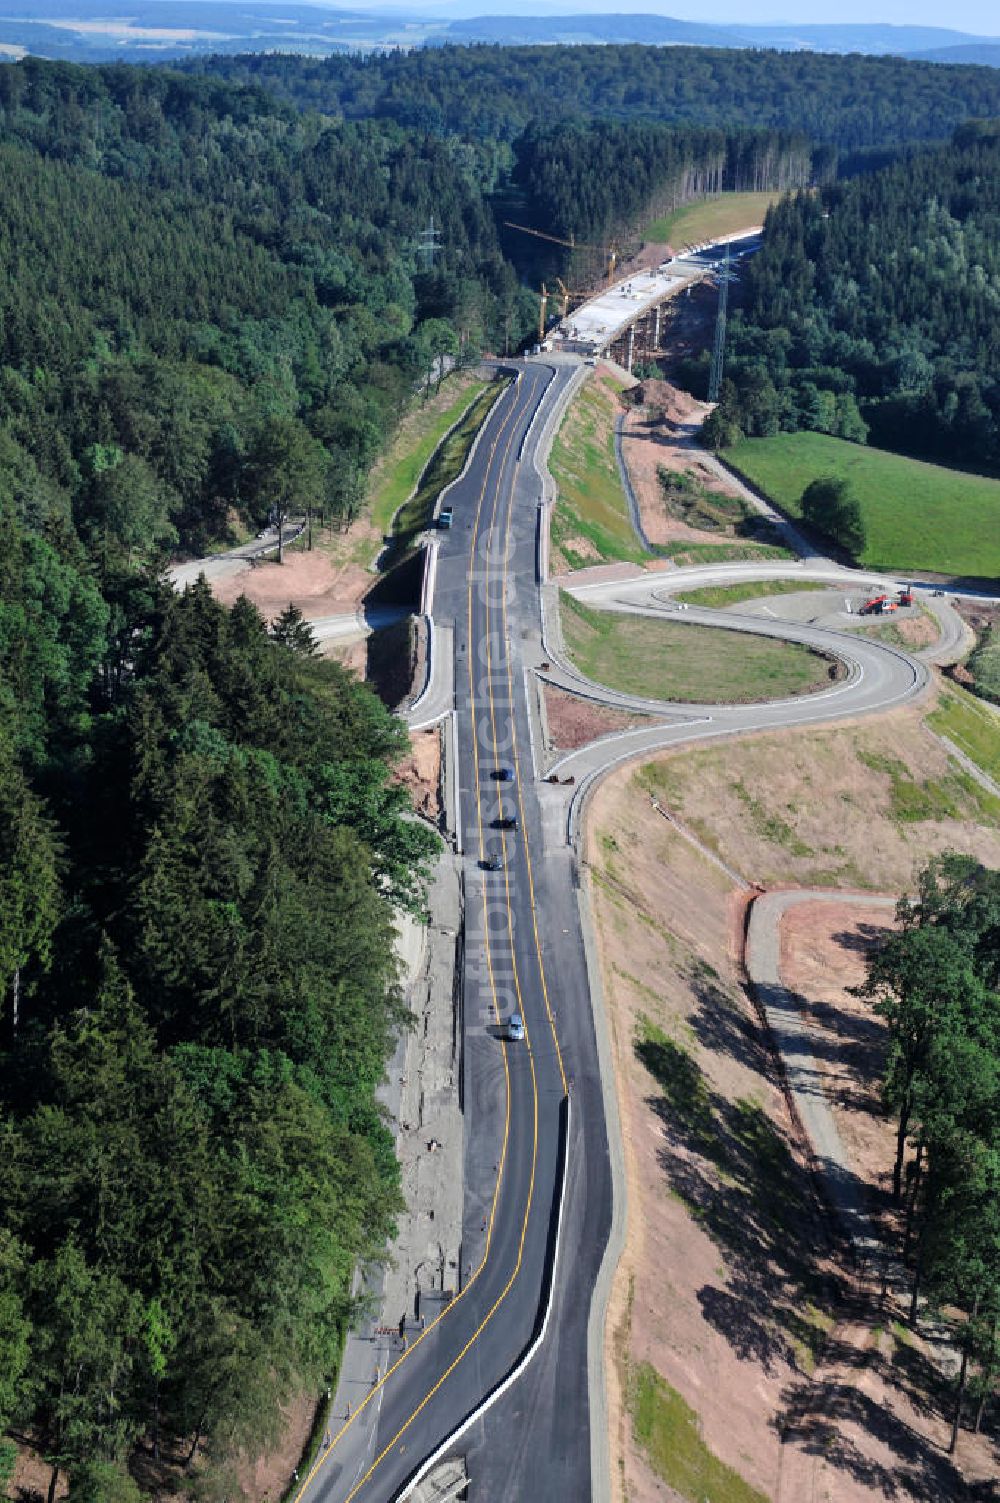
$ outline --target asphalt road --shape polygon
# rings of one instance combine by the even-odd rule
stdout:
[[[546,419],[575,375],[577,365],[528,363],[492,411],[464,476],[449,492],[454,528],[440,535],[433,617],[432,680],[419,712],[434,718],[456,705],[459,829],[465,864],[465,935],[462,998],[465,1211],[460,1292],[451,1301],[429,1300],[409,1314],[404,1339],[381,1338],[380,1378],[346,1418],[339,1416],[297,1503],[386,1503],[403,1495],[420,1467],[474,1414],[453,1450],[466,1458],[473,1503],[520,1503],[526,1499],[585,1500],[592,1497],[588,1328],[593,1291],[610,1229],[612,1184],[592,1007],[566,819],[574,790],[536,782],[526,683],[542,656],[552,657],[554,677],[610,703],[641,703],[580,680],[538,641],[539,593],[536,558],[542,488],[532,460]],[[927,670],[897,649],[820,628],[691,609],[680,618],[803,640],[835,651],[852,665],[849,677],[820,694],[762,706],[649,706],[670,720],[594,744],[563,760],[562,775],[576,774],[575,796],[613,762],[680,741],[876,712],[923,692]],[[673,611],[669,590],[714,581],[709,570],[574,587],[590,604],[645,613]],[[762,567],[763,574],[845,575],[824,564]],[[514,1011],[524,1018],[525,1041],[507,1041],[505,1024]],[[553,1266],[553,1235],[562,1191],[560,1250]],[[567,1094],[573,1099],[566,1154],[562,1135]],[[510,1386],[500,1387],[530,1349],[531,1360]],[[536,1340],[545,1307],[550,1317],[543,1343]],[[494,854],[503,860],[496,872],[480,864]],[[324,624],[335,635],[349,625],[336,619]],[[500,766],[513,770],[510,782],[495,777]],[[517,831],[496,825],[513,814]]]
[[[458,810],[465,864],[465,939],[463,985],[465,1189],[461,1292],[448,1306],[428,1303],[381,1369],[384,1375],[358,1409],[336,1430],[300,1495],[300,1503],[385,1503],[402,1495],[419,1468],[475,1413],[452,1450],[466,1458],[474,1503],[591,1498],[590,1380],[586,1338],[593,1291],[610,1227],[612,1184],[592,1009],[566,818],[572,790],[535,782],[526,680],[538,661],[539,586],[536,557],[541,489],[532,458],[545,421],[577,367],[528,363],[492,412],[463,479],[449,492],[454,528],[440,535],[433,614],[439,684],[450,688],[441,653],[452,659],[458,754]],[[563,761],[581,786],[617,759],[679,741],[781,725],[826,721],[879,710],[922,692],[927,669],[896,649],[822,628],[691,609],[682,618],[801,640],[835,651],[850,663],[849,678],[818,694],[769,705],[678,707],[669,721],[583,749]],[[642,613],[672,611],[663,575],[574,587],[592,605]],[[566,1094],[572,1095],[559,1258],[551,1265],[556,1206],[563,1183],[560,1132]],[[550,1325],[523,1372],[482,1409],[532,1345],[551,1295]],[[525,1019],[525,1042],[507,1042],[504,1025],[514,1011]],[[604,701],[637,703],[594,684],[587,686]],[[484,860],[500,855],[501,870],[483,870]],[[496,823],[512,815],[520,822],[515,832]],[[509,782],[496,778],[501,766],[514,774]],[[554,676],[573,679],[565,663]]]
[[[465,1197],[461,1292],[444,1308],[429,1304],[410,1325],[389,1372],[337,1433],[299,1496],[310,1503],[384,1503],[398,1496],[421,1463],[503,1380],[533,1342],[552,1277],[553,1305],[551,1332],[524,1375],[462,1439],[475,1499],[588,1498],[591,1492],[586,1349],[590,1297],[610,1223],[610,1176],[588,983],[568,850],[543,856],[520,643],[531,626],[537,629],[536,539],[538,479],[527,461],[538,434],[538,407],[553,400],[573,371],[528,364],[494,409],[465,477],[449,494],[456,521],[440,545],[434,625],[453,630],[466,910],[463,992],[464,1029]],[[553,1273],[551,1259],[560,1177],[562,1103],[572,1085],[573,1103],[561,1252]],[[514,1011],[524,1018],[525,1041],[507,1042],[505,1024]],[[518,831],[497,828],[498,818],[517,815]],[[484,871],[479,863],[497,853],[503,869]],[[510,783],[495,777],[501,765],[514,771]]]

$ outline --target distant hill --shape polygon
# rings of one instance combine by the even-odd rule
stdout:
[[[1000,41],[993,41],[937,48],[927,51],[906,54],[911,60],[950,64],[969,64],[996,67],[1000,67]]]
[[[789,26],[717,25],[684,21],[652,13],[586,13],[525,16],[484,15],[450,22],[439,39],[464,43],[490,43],[504,45],[598,43],[710,46],[728,48],[762,47],[785,51],[806,50],[836,53],[919,55],[929,61],[928,52],[974,51],[1000,45],[1000,39],[978,37],[945,28],[882,24],[856,25],[845,24]],[[954,61],[980,61],[972,55]]]
[[[743,34],[735,29],[679,20],[660,15],[639,13],[601,14],[518,16],[487,15],[452,21],[446,28],[440,40],[465,44],[486,43],[508,45],[602,43],[659,45],[692,45],[739,48],[750,45]]]
[[[804,49],[824,52],[907,55],[928,50],[985,44],[1000,44],[1000,37],[980,37],[944,28],[874,23],[788,26],[739,26],[738,33],[756,45],[788,50]]]
[[[538,45],[621,44],[704,47],[731,50],[754,48],[839,53],[918,55],[927,61],[995,63],[1000,38],[983,38],[944,28],[887,25],[719,26],[642,12],[617,14],[482,15],[450,20],[429,17],[408,0],[396,12],[349,9],[277,0],[121,0],[7,0],[0,18],[0,55],[31,54],[54,59],[91,62],[171,60],[208,54],[291,53],[317,57],[451,44]]]
[[[208,53],[248,53],[281,52],[325,56],[341,52],[361,52],[398,45],[421,45],[444,30],[442,22],[414,24],[412,17],[271,0],[241,0],[240,4],[217,0],[141,0],[128,4],[115,0],[10,0],[0,18],[0,53],[27,53],[52,59],[86,62],[168,60]]]

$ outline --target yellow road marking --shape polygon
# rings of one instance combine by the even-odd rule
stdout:
[[[538,930],[533,873],[529,843],[527,836],[515,725],[512,752],[521,824],[525,831],[524,848],[529,884],[529,898],[536,954],[543,997],[551,1034],[555,1048],[564,1095],[568,1094],[568,1085],[563,1058],[549,996]],[[508,550],[513,508],[513,503],[508,511],[504,545],[504,577],[506,581]],[[514,691],[511,656],[508,651],[506,662],[509,696],[512,706],[514,702]],[[507,609],[507,593],[505,588],[503,596],[503,624],[505,636],[509,640],[509,633]],[[530,717],[530,707],[527,711]]]
[[[533,1198],[538,1144],[538,1094],[534,1060],[525,1019],[525,1033],[532,1079],[533,1111],[533,1136],[531,1169],[528,1192],[519,1239],[516,1263],[504,1287],[465,1345],[425,1395],[345,1498],[344,1503],[349,1503],[365,1485],[479,1338],[497,1310],[506,1298],[519,1273]],[[468,660],[477,814],[481,856],[485,849],[472,644],[473,582],[470,576],[467,597]],[[502,1159],[495,1187],[490,1230],[499,1194],[509,1137],[510,1119],[510,1072],[506,1044],[502,1050],[506,1087],[505,1116]],[[491,605],[487,590],[486,601],[487,681],[489,688],[490,713],[495,757],[497,753],[496,713],[491,676],[490,625]],[[485,879],[482,888],[485,944],[495,1020],[500,1023],[487,912]],[[512,964],[516,992],[520,1003],[521,996],[513,938],[508,868],[505,861],[505,892]],[[474,547],[491,467],[503,428],[490,452],[474,522]],[[488,573],[490,544],[494,530],[496,510],[494,505],[487,537],[485,559]],[[509,455],[514,435],[512,429],[505,446],[499,469],[500,478]],[[473,1283],[487,1263],[490,1247],[488,1239],[482,1262],[463,1294]],[[502,793],[497,785],[498,808],[502,814]],[[506,857],[506,838],[501,832],[502,845]],[[507,563],[504,555],[503,564],[505,584]]]
[[[497,1210],[509,1142],[510,1120],[510,1077],[506,1046],[503,1051],[506,1088],[505,1119],[501,1153],[488,1222],[485,1246],[481,1262],[460,1292],[386,1372],[317,1458],[296,1494],[295,1503],[299,1503],[311,1483],[334,1453],[339,1442],[392,1376],[449,1313],[458,1306],[486,1268],[490,1254]],[[520,1235],[516,1265],[504,1288],[469,1340],[345,1499],[345,1503],[353,1499],[477,1340],[509,1292],[520,1270],[524,1244],[533,1198],[538,1138],[538,1097],[534,1061],[529,1040],[529,1058],[532,1076],[533,1098],[533,1154],[528,1197]],[[475,699],[471,645],[472,601],[472,584],[470,579],[468,595],[470,698],[472,716],[477,808],[481,853],[484,848],[484,832],[479,772],[479,753],[475,716]],[[477,506],[473,530],[474,548],[491,469],[505,428],[519,415],[516,400],[503,422],[491,447]],[[499,1023],[499,1015],[488,924],[484,923],[487,960],[494,1014]],[[515,987],[519,1000],[521,995],[514,950],[510,907],[509,876],[505,868],[505,890]],[[492,687],[490,682],[490,704],[494,746],[496,752],[496,716]],[[499,472],[501,477],[509,455],[513,439],[511,432],[504,449]],[[486,558],[488,567],[489,549],[495,523],[495,506],[487,539]],[[512,727],[516,761],[516,727],[511,704]],[[503,558],[503,580],[506,585],[507,567],[506,549]],[[486,910],[486,891],[484,882],[483,891],[484,918]],[[489,675],[489,633],[487,629],[488,679]],[[487,594],[487,628],[491,608]],[[508,525],[513,502],[513,495],[508,512]],[[501,794],[498,786],[498,801],[502,810]],[[506,840],[502,836],[505,853]]]

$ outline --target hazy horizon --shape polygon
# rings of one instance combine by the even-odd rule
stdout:
[[[787,27],[821,25],[870,25],[925,26],[1000,38],[1000,17],[995,0],[956,0],[944,16],[935,0],[883,0],[874,14],[870,0],[831,0],[824,4],[807,3],[798,14],[788,0],[715,0],[633,0],[627,4],[614,4],[604,0],[485,0],[432,0],[424,7],[411,0],[309,0],[319,5],[391,12],[421,10],[439,17],[479,14],[503,15],[595,13],[606,14],[656,14],[681,20],[721,25],[779,25]]]

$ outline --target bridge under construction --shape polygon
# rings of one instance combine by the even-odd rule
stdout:
[[[592,358],[607,354],[631,373],[634,365],[654,358],[660,347],[663,304],[682,290],[712,275],[723,275],[726,258],[734,267],[740,259],[760,248],[760,231],[687,249],[684,253],[651,269],[639,271],[606,288],[564,316],[556,326],[545,332],[544,347]]]

